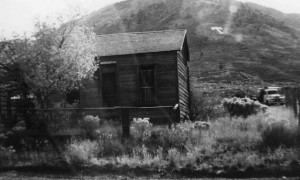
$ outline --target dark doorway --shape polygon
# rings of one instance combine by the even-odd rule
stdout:
[[[154,73],[154,67],[152,66],[147,66],[145,67],[140,67],[139,76],[139,83],[140,97],[140,101],[141,105],[154,105],[155,103],[155,92]]]
[[[116,80],[116,72],[115,65],[106,65],[103,67],[102,78],[102,101],[103,99],[102,105],[105,107],[109,107],[116,106],[116,93],[117,89]]]

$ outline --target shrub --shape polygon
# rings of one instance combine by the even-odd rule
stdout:
[[[149,148],[156,149],[159,147],[163,147],[164,148],[164,152],[166,152],[167,149],[173,148],[184,149],[187,141],[187,137],[181,132],[177,130],[173,129],[163,128],[154,128],[151,132],[150,136],[149,138],[144,140],[143,143],[145,143]]]
[[[257,101],[254,101],[248,98],[239,98],[235,97],[230,99],[226,98],[223,101],[223,105],[226,110],[227,110],[231,117],[235,116],[239,117],[240,116],[246,118],[251,115],[257,114],[259,112],[265,112],[267,108],[267,106],[262,104]]]
[[[144,140],[149,138],[150,137],[150,133],[151,131],[152,125],[149,121],[149,118],[134,118],[131,124],[130,130],[132,137],[138,140]]]
[[[101,151],[99,151],[99,155],[104,156],[116,156],[124,154],[127,152],[128,152],[126,148],[128,146],[124,146],[125,143],[123,144],[118,136],[117,136],[113,134],[103,134],[101,133],[98,137],[98,142],[100,147],[101,145]]]
[[[282,107],[271,107],[265,115],[261,120],[261,124],[259,129],[263,140],[263,143],[265,147],[276,148],[283,145],[284,146],[290,147],[299,145],[300,138],[300,134],[298,131],[298,119],[295,119],[293,115],[293,111],[290,109]]]
[[[193,130],[195,126],[194,123],[188,120],[186,121],[184,121],[179,123],[172,127],[172,130],[176,131],[177,130],[178,130],[184,133],[188,133],[192,131]]]
[[[203,121],[207,121],[211,118],[215,118],[220,117],[223,113],[224,115],[223,108],[220,108],[221,99],[219,96],[209,97],[206,95],[202,93],[197,92],[196,90],[192,90],[191,93],[191,110],[190,119],[193,121],[199,120]]]
[[[281,146],[275,149],[269,149],[265,154],[264,159],[265,163],[270,164],[282,164],[287,165],[289,161],[289,163],[290,163],[295,160],[298,165],[300,164],[297,162],[299,159],[299,149],[295,148],[289,148],[282,146]]]
[[[194,124],[194,128],[199,129],[208,129],[210,127],[210,123],[206,122],[199,121],[195,121]]]
[[[276,148],[283,145],[289,147],[296,146],[294,145],[299,145],[299,134],[296,127],[292,127],[287,124],[283,121],[280,122],[272,123],[262,132],[262,136],[263,140],[265,146],[272,148]]]
[[[72,164],[77,164],[88,163],[92,161],[97,155],[100,150],[101,152],[101,146],[99,146],[97,142],[92,141],[88,140],[81,140],[83,141],[77,140],[73,140],[67,147],[65,154],[66,159]]]
[[[24,121],[20,121],[11,129],[14,131],[22,131],[26,129],[25,122]]]
[[[122,134],[122,123],[118,121],[114,121],[111,120],[107,121],[101,121],[101,123],[100,128],[96,131],[98,131],[100,135],[103,134],[113,134],[115,136],[120,136],[121,138]]]
[[[144,140],[143,142],[147,144],[149,148],[150,147],[153,148],[164,147],[165,150],[169,149],[174,148],[181,151],[186,151],[186,146],[189,144],[193,144],[197,143],[201,141],[201,133],[198,128],[197,130],[195,127],[195,123],[194,123],[190,121],[184,121],[172,126],[169,130],[169,128],[162,128],[156,127],[151,130],[149,138]]]
[[[6,147],[5,147],[0,144],[0,168],[2,167],[9,166],[13,166],[15,164],[12,159],[12,157],[16,155],[16,151],[12,146]]]
[[[92,139],[96,138],[97,134],[98,134],[96,130],[100,128],[100,120],[98,116],[94,116],[96,117],[90,115],[86,115],[83,119],[83,127],[85,130],[88,136]]]
[[[227,166],[233,168],[233,169],[242,170],[246,168],[257,166],[260,164],[264,163],[263,159],[257,152],[253,151],[245,151],[234,153],[236,152],[232,152],[228,151],[230,152],[226,152],[215,159],[213,159],[213,164],[219,164],[222,166]]]
[[[201,134],[200,129],[203,129],[204,126],[201,125],[205,123],[203,122],[197,121],[193,122],[189,121],[184,121],[172,127],[172,131],[174,131],[177,135],[176,137],[180,136],[184,139],[181,140],[184,140],[185,138],[186,143],[184,144],[190,143],[194,144],[200,141]]]
[[[163,155],[162,148],[159,148],[152,154],[148,151],[147,147],[143,145],[142,147],[135,147],[131,155],[123,155],[116,158],[116,160],[119,164],[131,166],[130,167],[142,166],[140,165],[146,166],[150,166],[153,168],[158,168],[163,166],[167,163],[166,162],[163,157]]]
[[[181,156],[181,155],[179,151],[175,148],[172,148],[168,150],[167,158],[169,162],[170,166],[179,167],[181,163],[180,164]]]
[[[11,154],[16,152],[16,150],[12,147],[14,146],[5,147],[1,145],[0,146],[0,155],[2,156],[4,154]]]
[[[97,130],[97,136],[95,140],[96,141],[98,142],[99,146],[101,146],[101,150],[98,155],[103,156],[116,156],[124,154],[128,152],[130,152],[128,146],[132,144],[130,143],[123,143],[121,138],[122,136],[122,132],[121,127],[119,123],[115,121],[104,121],[101,123],[101,127]]]
[[[219,151],[225,151],[229,150],[234,151],[238,151],[253,150],[261,144],[262,140],[260,132],[258,131],[257,124],[260,121],[255,117],[249,117],[246,122],[243,118],[235,118],[230,121],[226,118],[222,118],[215,122],[210,126],[210,135],[209,137],[212,142],[216,141],[216,146]]]

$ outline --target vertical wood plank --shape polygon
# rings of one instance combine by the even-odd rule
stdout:
[[[122,111],[122,126],[123,134],[123,138],[128,138],[130,135],[130,126],[129,113],[129,109],[127,108],[122,108],[121,113]]]

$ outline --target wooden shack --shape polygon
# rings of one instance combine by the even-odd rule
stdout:
[[[177,103],[179,107],[178,115],[182,118],[189,114],[190,95],[189,84],[189,71],[187,63],[189,60],[189,52],[187,40],[187,30],[166,30],[164,31],[134,32],[102,35],[97,36],[97,55],[96,59],[99,64],[99,68],[95,75],[94,82],[87,83],[80,91],[80,97],[81,107],[87,108],[100,107],[152,107],[148,109],[138,108],[134,111],[135,115],[131,115],[132,117],[141,116],[153,118],[168,114],[167,110],[159,111],[165,107],[174,107]],[[156,106],[158,110],[153,110]]]

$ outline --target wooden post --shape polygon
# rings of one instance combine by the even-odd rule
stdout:
[[[298,116],[298,125],[299,135],[300,133],[300,112],[299,111],[299,113]],[[298,107],[299,107],[300,107],[300,103],[300,97],[298,97]],[[300,111],[300,110],[300,108],[298,110]]]
[[[121,109],[122,113],[121,112],[122,116],[122,124],[123,136],[124,138],[128,138],[130,135],[130,126],[129,113],[129,109],[127,108],[123,108]]]
[[[11,96],[11,92],[7,92],[6,103],[6,109],[7,113],[6,111],[7,118],[6,122],[9,122],[7,123],[10,128],[12,128],[14,123],[12,117],[12,111]]]
[[[300,134],[300,87],[298,87],[297,90],[297,100],[296,100],[298,103],[297,107],[298,117],[298,130]]]
[[[291,91],[292,96],[291,99],[293,109],[295,118],[299,117],[298,116],[298,112],[299,114],[298,109],[298,103],[297,105],[298,97],[297,89],[295,86]]]
[[[176,104],[171,110],[171,114],[170,112],[171,116],[172,124],[176,124],[180,122],[180,115],[179,104]],[[170,128],[170,123],[169,126]]]

